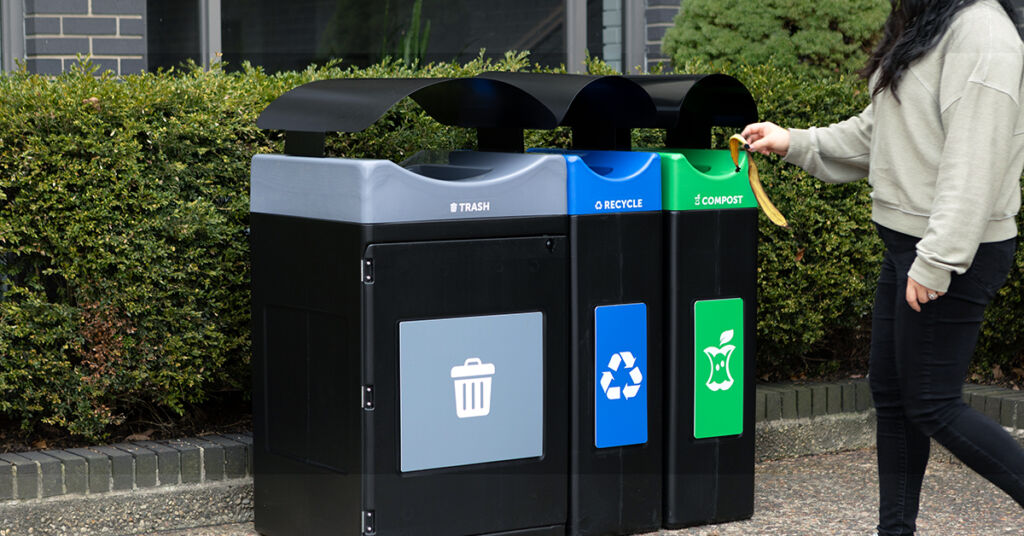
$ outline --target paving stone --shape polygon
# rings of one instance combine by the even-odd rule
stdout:
[[[837,414],[842,412],[842,387],[838,384],[826,384],[826,414]]]
[[[137,488],[142,488],[155,487],[157,484],[157,457],[154,451],[144,447],[130,443],[119,443],[111,446],[130,454],[134,460],[134,470],[135,474],[134,483]]]
[[[180,455],[178,450],[167,445],[153,441],[138,441],[131,444],[143,447],[155,453],[157,460],[157,481],[159,486],[177,485],[180,481],[181,472]]]
[[[222,445],[208,440],[204,438],[188,438],[185,441],[200,448],[203,468],[203,481],[218,481],[224,479],[225,469],[225,460],[224,449]]]
[[[841,384],[842,394],[842,412],[856,412],[856,385],[852,382],[845,382]]]
[[[778,420],[782,418],[781,408],[782,406],[782,397],[779,391],[772,389],[766,389],[765,392],[766,421]]]
[[[14,498],[14,466],[8,462],[0,459],[0,500],[9,500]]]
[[[812,414],[814,417],[826,415],[827,407],[827,388],[823,385],[815,385],[811,387],[812,393]]]
[[[212,435],[202,437],[223,447],[224,455],[224,476],[228,479],[243,478],[246,476],[247,454],[247,446],[243,443],[218,435]]]
[[[42,453],[60,460],[63,467],[63,483],[64,493],[69,494],[85,494],[88,490],[88,471],[86,459],[78,455],[62,450],[44,450]]]
[[[135,476],[134,460],[131,454],[119,449],[109,446],[99,446],[90,448],[108,457],[111,462],[112,490],[117,491],[134,489]]]
[[[253,439],[250,433],[244,434],[220,434],[224,437],[242,443],[246,445],[247,465],[247,474],[252,476],[253,468]]]
[[[182,440],[169,440],[162,443],[177,450],[180,458],[180,482],[184,484],[187,483],[199,483],[202,479],[202,459],[199,447]]]
[[[812,393],[810,388],[806,386],[794,386],[794,391],[796,392],[797,402],[797,418],[811,418],[812,398]]]
[[[110,458],[91,449],[85,448],[73,448],[66,451],[78,455],[85,459],[87,465],[88,485],[87,493],[104,493],[110,491],[112,474],[111,462]]]
[[[1017,404],[1016,400],[1012,396],[1008,396],[1003,399],[1000,408],[1000,414],[997,422],[1001,425],[1007,427],[1014,427],[1016,418]]]
[[[14,492],[16,499],[34,499],[39,497],[39,491],[38,480],[39,476],[37,463],[23,456],[13,453],[6,454],[0,454],[0,459],[14,466],[15,475],[14,482]]]
[[[972,392],[971,395],[970,401],[968,404],[969,406],[978,411],[984,413],[987,398],[985,394],[978,392]]]
[[[784,387],[780,389],[782,414],[782,419],[793,419],[797,418],[797,393],[791,388]]]
[[[1011,392],[1001,397],[1000,414],[998,421],[1002,426],[1014,428],[1021,428],[1020,424],[1024,424],[1024,393],[1020,392]]]
[[[856,412],[866,411],[872,408],[873,406],[870,387],[866,380],[855,383],[856,394],[855,398],[856,402]]]
[[[986,406],[988,403],[989,395],[996,395],[1005,391],[1003,388],[992,386],[964,385],[963,393],[971,395],[965,401],[969,406],[982,413],[986,413]]]
[[[757,388],[755,396],[755,422],[760,422],[765,420],[766,407],[765,406],[765,393],[759,388]]]
[[[62,465],[61,460],[41,452],[33,451],[20,454],[38,465],[39,480],[41,485],[40,490],[40,498],[46,498],[64,494]]]
[[[986,396],[984,411],[985,415],[991,418],[997,422],[999,421],[1001,414],[1001,407],[1003,400],[1002,396],[998,394],[993,393]]]

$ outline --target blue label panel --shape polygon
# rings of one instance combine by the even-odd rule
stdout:
[[[570,215],[660,211],[662,206],[662,183],[660,157],[657,153],[621,151],[570,151],[551,149],[529,149],[534,153],[562,154],[566,158],[567,184],[567,208]]]
[[[646,443],[648,439],[647,366],[647,325],[646,304],[640,303],[599,307],[595,308],[595,447],[600,448],[616,447]]]

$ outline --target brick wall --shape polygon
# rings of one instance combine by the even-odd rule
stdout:
[[[25,0],[25,43],[26,63],[29,71],[44,74],[57,74],[66,70],[77,60],[77,54],[91,55],[92,61],[103,70],[110,70],[118,74],[128,74],[146,70],[146,0]]]
[[[672,26],[676,15],[681,9],[681,0],[648,0],[646,11],[646,54],[648,71],[660,62],[665,62],[666,66],[670,67],[668,58],[662,53],[661,46],[662,40],[668,28]]]

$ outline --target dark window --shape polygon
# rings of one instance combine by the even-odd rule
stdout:
[[[311,64],[339,58],[345,63],[363,66],[380,61],[384,56],[425,61],[466,61],[476,56],[483,47],[488,57],[500,57],[508,50],[530,50],[532,61],[547,65],[557,65],[565,61],[565,0],[379,0],[375,1],[357,0],[222,0],[222,42],[225,61],[234,66],[245,60],[262,66],[269,71],[301,69]],[[418,5],[420,13],[417,21],[413,11]]]
[[[200,58],[199,13],[198,0],[178,0],[171,2],[164,0],[147,0],[148,71],[154,71],[158,69],[176,67],[191,58],[198,64],[203,64]]]

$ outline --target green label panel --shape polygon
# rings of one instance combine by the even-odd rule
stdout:
[[[686,149],[684,150],[661,150],[663,190],[663,209],[672,211],[717,210],[739,208],[757,208],[757,203],[749,184],[747,153],[741,152],[740,158],[740,169],[737,170],[728,150],[714,150]]]
[[[694,304],[695,334],[694,363],[695,380],[694,389],[694,439],[739,435],[743,432],[744,352],[743,300],[739,298],[730,299],[699,301]]]

